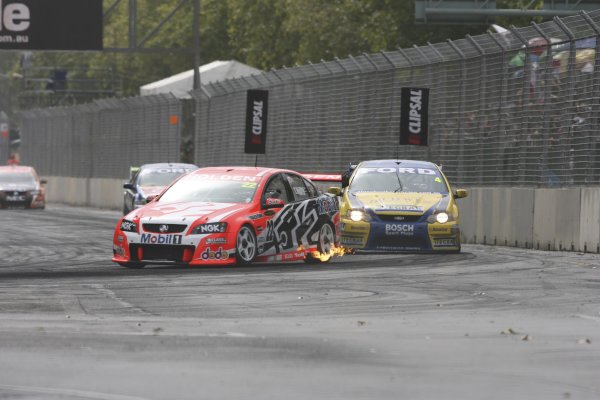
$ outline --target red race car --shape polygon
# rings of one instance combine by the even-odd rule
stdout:
[[[116,227],[113,240],[113,261],[125,267],[139,268],[149,264],[161,264],[168,263],[194,265],[219,264],[248,264],[253,262],[286,261],[327,262],[336,254],[339,237],[339,210],[337,198],[328,194],[321,194],[312,182],[293,171],[279,169],[244,167],[215,167],[199,169],[184,176],[172,183],[162,194],[120,220]]]

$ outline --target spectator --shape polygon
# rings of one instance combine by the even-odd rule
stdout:
[[[7,162],[7,165],[17,165],[19,164],[19,160],[17,158],[15,154],[11,154]]]

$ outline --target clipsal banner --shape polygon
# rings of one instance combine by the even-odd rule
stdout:
[[[0,0],[0,49],[53,50],[103,50],[103,17],[102,0]]]
[[[245,143],[245,153],[252,154],[264,154],[266,147],[267,124],[268,106],[268,90],[247,90],[247,109],[246,120]]]
[[[409,145],[428,146],[428,112],[429,88],[401,88],[401,106],[400,129],[400,145]]]

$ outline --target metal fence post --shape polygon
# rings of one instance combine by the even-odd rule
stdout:
[[[508,89],[508,82],[507,78],[508,72],[508,64],[506,55],[507,51],[503,43],[494,35],[488,32],[488,35],[501,50],[501,62],[502,68],[501,73],[500,96],[497,109],[497,118],[499,122],[499,137],[506,138],[506,120],[503,116],[503,108],[506,100]],[[503,168],[499,168],[496,164],[495,170],[498,175],[490,177],[490,182],[506,182],[506,174]],[[502,149],[502,156],[498,160],[504,160],[504,153],[506,146],[504,145]]]
[[[527,164],[525,161],[525,157],[526,137],[529,136],[529,121],[525,116],[526,112],[525,111],[528,104],[531,86],[531,67],[529,43],[521,34],[513,24],[509,28],[512,33],[522,42],[525,49],[525,53],[523,65],[523,77],[521,97],[520,101],[521,105],[520,109],[519,124],[521,128],[518,135],[515,135],[515,142],[517,147],[513,152],[518,155],[517,165],[518,167],[518,180],[520,185],[524,185],[526,180],[525,176],[527,168]]]
[[[588,163],[589,179],[585,181],[591,183],[600,181],[600,139],[597,134],[600,130],[600,116],[597,114],[600,109],[600,27],[584,10],[579,13],[592,28],[596,34],[595,39],[595,54],[593,74],[593,87],[591,125],[591,130],[592,134],[589,139],[588,148]],[[596,134],[596,138],[592,135]]]
[[[476,158],[477,160],[477,168],[478,172],[477,177],[476,184],[483,184],[483,179],[485,166],[484,159],[484,142],[485,144],[484,135],[487,137],[487,132],[482,127],[483,117],[486,113],[480,109],[477,115],[477,127],[478,149]],[[466,35],[467,39],[474,48],[478,51],[480,58],[480,68],[481,80],[480,78],[481,85],[479,89],[479,96],[480,94],[479,103],[481,108],[484,108],[487,103],[487,82],[488,78],[487,71],[487,62],[485,58],[485,51],[470,35]]]
[[[452,40],[448,39],[447,42],[451,48],[455,51],[461,60],[461,80],[460,87],[461,85],[458,110],[458,125],[457,136],[459,140],[459,151],[457,167],[457,175],[456,180],[462,183],[465,179],[464,168],[464,134],[462,131],[462,122],[464,114],[465,91],[466,87],[465,80],[466,82],[466,58],[464,54],[456,45]]]
[[[544,90],[542,120],[543,125],[542,132],[542,154],[541,161],[539,165],[539,172],[538,183],[543,184],[545,179],[545,174],[549,171],[548,160],[548,154],[550,143],[550,120],[549,116],[550,112],[549,108],[551,104],[552,76],[553,72],[551,39],[535,22],[531,22],[533,27],[548,43],[547,55],[545,64],[544,79]]]
[[[574,89],[575,85],[573,76],[576,65],[576,48],[575,37],[568,27],[563,22],[560,18],[554,16],[553,20],[556,24],[567,36],[570,42],[569,57],[567,79],[568,90],[567,103],[567,118],[562,122],[568,124],[568,137],[567,148],[564,149],[564,160],[567,161],[568,168],[569,184],[571,185],[575,183],[574,174],[574,152],[573,145],[574,139],[572,115],[574,110]]]

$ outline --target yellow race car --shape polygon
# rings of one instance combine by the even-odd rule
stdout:
[[[353,167],[343,175],[342,182],[343,189],[331,188],[330,192],[341,196],[340,205],[340,215],[341,245],[352,250],[386,252],[431,252],[435,251],[460,252],[461,246],[460,242],[459,211],[454,199],[467,197],[467,191],[463,189],[452,191],[447,179],[438,166],[431,162],[407,160],[374,160],[362,162]]]

